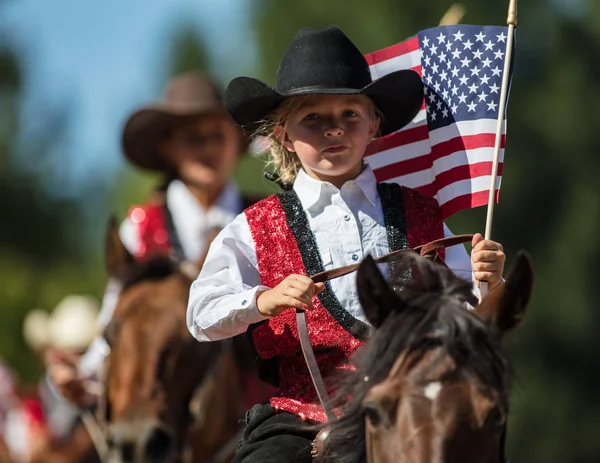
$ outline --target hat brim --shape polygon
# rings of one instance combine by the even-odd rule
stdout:
[[[362,94],[371,98],[382,116],[379,136],[384,136],[399,130],[413,120],[421,109],[423,101],[423,83],[417,72],[410,70],[400,70],[388,74],[361,89],[341,88],[311,87],[296,90],[292,93],[283,94],[258,79],[247,77],[239,77],[232,80],[225,90],[224,97],[225,106],[233,119],[248,131],[257,132],[264,123],[269,113],[288,97],[303,95],[331,94],[344,95]]]
[[[163,105],[157,105],[140,109],[131,115],[125,124],[122,137],[122,148],[127,159],[137,166],[148,170],[166,172],[173,169],[165,160],[158,150],[158,143],[170,128],[190,117],[208,115],[228,115],[222,105],[180,107]]]

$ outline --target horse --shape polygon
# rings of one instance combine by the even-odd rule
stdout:
[[[110,462],[175,462],[186,461],[219,463],[230,460],[237,443],[243,409],[241,402],[243,395],[244,371],[253,368],[253,356],[245,357],[239,352],[248,352],[245,337],[220,342],[198,343],[188,332],[185,319],[190,286],[197,273],[190,274],[190,267],[165,255],[157,255],[143,262],[135,261],[120,241],[115,220],[108,227],[106,240],[108,274],[120,281],[122,288],[113,317],[104,334],[110,348],[104,372],[105,394],[97,412],[106,443],[104,459]]]
[[[323,463],[394,462],[421,463],[503,463],[509,404],[510,371],[508,362],[502,351],[503,336],[519,325],[525,314],[532,290],[533,272],[528,256],[520,251],[505,283],[493,291],[479,304],[472,292],[472,285],[459,279],[446,267],[408,252],[398,264],[398,274],[406,276],[401,282],[390,287],[371,258],[365,259],[357,271],[357,288],[361,304],[374,331],[355,358],[355,370],[341,391],[339,404],[345,402],[344,415],[328,424],[328,434],[320,448],[318,461]],[[407,284],[406,271],[412,274]]]
[[[33,455],[29,463],[100,463],[98,455],[93,447],[93,443],[85,426],[81,422],[77,422],[69,436],[63,441],[49,441]],[[4,462],[0,457],[0,463]]]

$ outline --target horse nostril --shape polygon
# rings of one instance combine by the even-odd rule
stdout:
[[[168,456],[172,449],[173,444],[174,444],[172,436],[168,432],[161,428],[154,428],[149,437],[145,447],[145,454],[149,462],[157,462],[164,461]]]
[[[123,462],[129,463],[133,463],[135,460],[135,444],[131,442],[126,442],[121,445],[121,454]]]

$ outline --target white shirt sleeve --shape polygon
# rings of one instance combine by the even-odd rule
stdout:
[[[259,313],[256,304],[256,293],[270,288],[261,285],[256,253],[252,237],[245,214],[239,214],[236,219],[224,228],[211,245],[201,273],[191,286],[187,312],[187,326],[193,336],[200,341],[213,341],[228,338],[245,332],[250,324],[269,318]]]
[[[105,357],[110,350],[108,345],[102,334],[99,334],[92,342],[86,351],[79,360],[78,369],[80,376],[85,377],[89,377],[97,375],[103,363]],[[100,312],[97,319],[97,326],[103,331],[111,320],[121,291],[121,283],[117,280],[113,278],[109,278],[103,298]]]
[[[480,292],[478,287],[477,287],[473,272],[472,273],[471,259],[464,245],[458,245],[446,248],[445,253],[446,254],[445,263],[457,276],[466,281],[471,281],[473,285],[473,293],[479,300],[480,296]],[[450,230],[444,222],[444,237],[450,237],[455,235]]]

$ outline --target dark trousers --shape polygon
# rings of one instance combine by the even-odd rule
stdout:
[[[312,443],[318,431],[317,427],[302,420],[297,416],[287,412],[277,411],[268,405],[257,405],[247,412],[245,420],[246,426],[243,438],[239,445],[232,463],[309,463],[313,460],[311,454]]]

